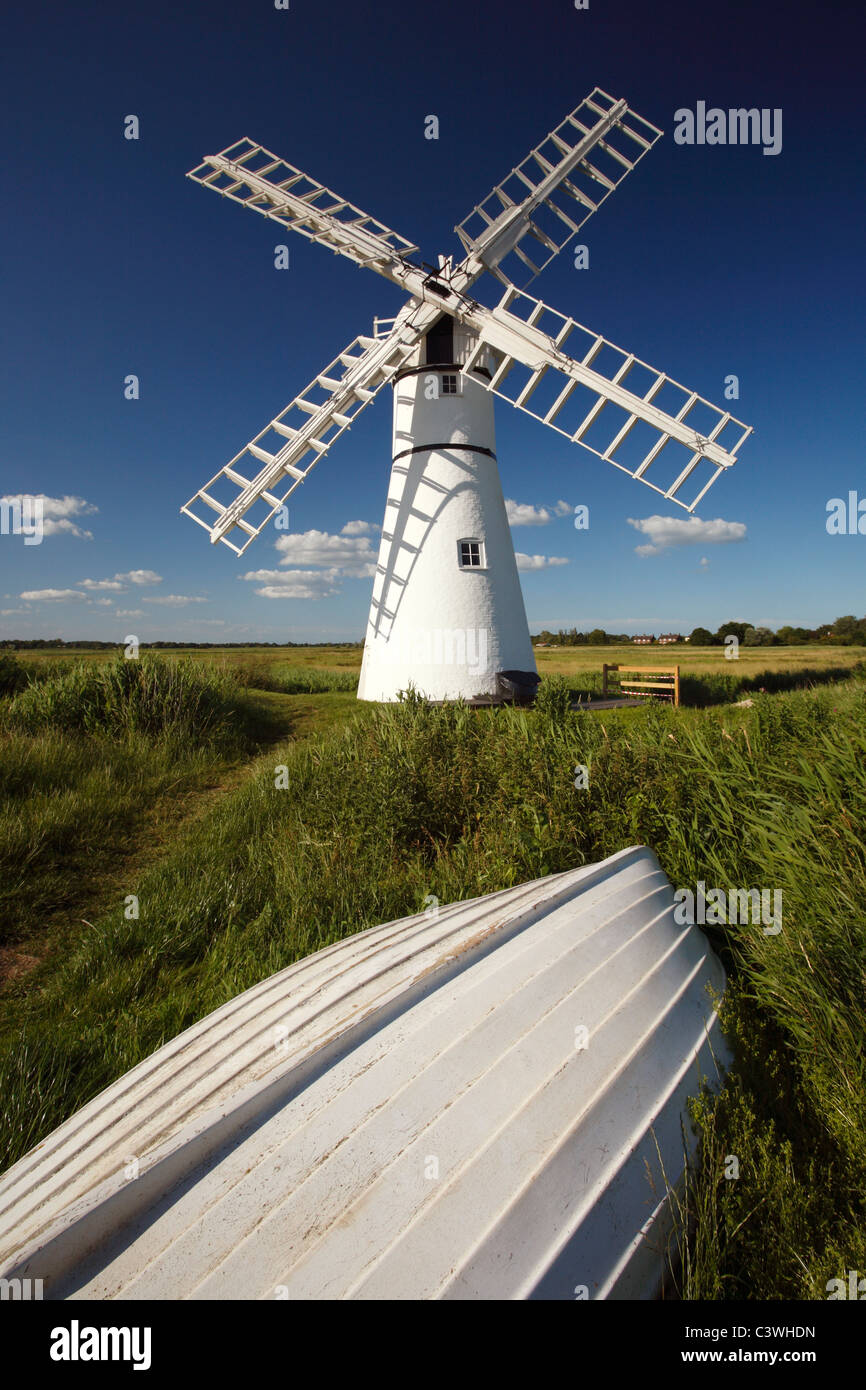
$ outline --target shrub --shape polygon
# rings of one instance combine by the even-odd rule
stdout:
[[[569,683],[563,676],[554,675],[543,679],[535,696],[534,707],[538,714],[549,719],[555,723],[560,723],[568,717],[571,711],[572,693]]]
[[[31,683],[13,698],[6,712],[6,723],[12,728],[34,733],[50,729],[84,734],[107,733],[117,736],[144,734],[151,737],[170,736],[202,742],[230,743],[242,739],[252,711],[233,679],[222,671],[200,669],[144,654],[137,660],[118,658],[99,666],[81,662],[38,683]]]
[[[27,683],[27,676],[24,666],[14,657],[5,653],[0,655],[0,696],[13,695],[24,688]]]

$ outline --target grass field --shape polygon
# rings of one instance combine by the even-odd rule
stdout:
[[[817,644],[786,647],[748,647],[740,644],[737,660],[726,660],[723,647],[693,647],[689,644],[672,644],[668,646],[639,647],[632,645],[610,645],[602,647],[568,647],[534,650],[540,675],[561,674],[569,677],[588,672],[600,672],[602,663],[668,666],[679,665],[683,673],[692,675],[729,674],[736,669],[751,677],[764,670],[795,672],[800,670],[853,666],[864,659],[864,649],[852,646],[833,646]]]
[[[360,671],[362,646],[327,646],[276,648],[246,647],[179,647],[156,652],[166,659],[196,660],[206,663],[266,671],[276,664],[291,668],[306,668],[311,670]],[[52,667],[71,660],[100,663],[113,661],[116,652],[107,649],[75,651],[68,649],[53,650],[43,649],[15,652],[16,659],[26,665]]]
[[[823,643],[786,647],[747,647],[741,644],[737,661],[726,660],[722,647],[693,647],[686,643],[667,646],[638,647],[631,644],[534,649],[539,673],[571,676],[588,672],[601,673],[602,662],[649,665],[678,665],[687,674],[724,673],[736,668],[751,675],[763,670],[794,670],[851,666],[864,659],[864,649],[854,646],[833,646]],[[281,649],[245,648],[180,648],[160,653],[168,659],[184,658],[266,673],[274,666],[343,672],[360,672],[362,646],[300,647]],[[16,659],[26,665],[43,666],[71,660],[71,653],[45,650],[16,652]],[[109,651],[75,653],[75,660],[102,662],[113,659]]]
[[[740,663],[726,662],[720,648],[690,653],[681,663],[717,700],[712,709],[650,707],[606,712],[570,712],[568,692],[620,657],[615,648],[538,652],[541,672],[555,676],[536,710],[360,706],[350,690],[361,652],[313,652],[212,652],[143,662],[137,677],[96,659],[52,678],[49,657],[22,664],[40,672],[34,686],[0,700],[0,856],[7,977],[0,999],[0,1167],[11,1162],[120,1073],[234,994],[313,950],[360,928],[421,909],[428,893],[447,903],[596,860],[634,843],[652,845],[674,886],[709,885],[782,889],[785,927],[777,937],[734,924],[708,928],[730,974],[724,1017],[736,1050],[736,1064],[720,1100],[695,1106],[704,1159],[685,1196],[679,1293],[688,1298],[824,1298],[826,1280],[866,1264],[866,687],[862,674],[783,694],[754,694],[751,707],[720,702],[731,665],[749,681],[770,670],[789,683],[801,672],[856,667],[859,649],[794,648],[741,650]],[[629,649],[628,658],[659,666],[676,654]],[[589,789],[574,791],[574,764],[589,766]],[[288,766],[290,790],[275,789],[274,766]],[[740,1178],[724,1178],[728,1156],[738,1157]],[[140,915],[124,914],[131,894]]]
[[[39,678],[0,705],[0,984],[60,950],[123,886],[130,874],[164,850],[185,825],[230,786],[252,774],[257,754],[290,735],[300,737],[342,721],[357,705],[351,693],[324,689],[313,699],[242,686],[222,661],[165,660],[144,655],[139,663],[98,655],[98,660],[41,659],[21,667]],[[134,687],[111,680],[111,673],[137,677]],[[171,673],[148,690],[147,676],[152,673]],[[328,673],[312,672],[320,686],[328,687]],[[282,671],[272,681],[279,691]]]

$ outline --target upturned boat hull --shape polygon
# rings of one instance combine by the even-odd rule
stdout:
[[[672,1219],[670,1193],[682,1176],[685,1150],[694,1145],[685,1106],[705,1078],[717,1086],[728,1056],[709,989],[722,994],[724,974],[700,929],[675,923],[672,889],[651,850],[633,847],[593,865],[365,930],[282,971],[235,998],[147,1058],[72,1117],[0,1178],[0,1277],[42,1279],[45,1298],[61,1299],[394,1299],[649,1298],[659,1291]]]

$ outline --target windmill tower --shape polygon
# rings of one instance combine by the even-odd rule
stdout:
[[[482,360],[471,373],[461,370],[475,344],[450,316],[441,317],[394,380],[392,465],[359,687],[360,699],[391,701],[410,684],[438,699],[496,697],[499,671],[533,675],[535,665],[496,458],[493,399],[483,382],[491,374]]]
[[[497,466],[492,397],[504,399],[692,513],[718,475],[732,465],[751,428],[595,333],[524,292],[527,284],[557,256],[663,132],[597,88],[456,228],[466,255],[459,264],[443,256],[435,268],[417,263],[417,246],[247,138],[204,160],[188,177],[381,275],[404,289],[408,299],[396,318],[375,323],[373,336],[359,336],[181,509],[220,541],[241,555],[385,383],[393,387],[392,465],[358,693],[360,699],[392,701],[410,684],[433,700],[524,698],[538,681]],[[474,293],[491,275],[499,283],[496,302],[486,308]]]

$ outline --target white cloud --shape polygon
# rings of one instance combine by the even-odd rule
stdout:
[[[165,596],[145,597],[142,601],[152,604],[177,607],[195,603],[205,603],[209,601],[206,597],[198,596],[189,596],[170,594]]]
[[[144,610],[140,609],[135,609],[129,610],[119,609],[115,611],[115,615],[119,617],[138,617],[145,616]]]
[[[571,509],[568,502],[557,502],[552,512],[546,507],[534,507],[531,502],[514,502],[514,498],[505,498],[505,505],[506,515],[509,520],[509,525],[547,525],[556,516],[565,516]],[[567,510],[562,511],[562,507]]]
[[[258,596],[270,599],[318,599],[339,593],[340,570],[334,568],[327,570],[265,570],[251,571],[239,577],[243,580],[263,584],[255,591]]]
[[[564,557],[536,555],[532,555],[516,552],[515,557],[519,571],[532,571],[569,564],[569,560]]]
[[[138,586],[158,584],[162,582],[162,577],[152,570],[142,569],[138,569],[123,573],[119,573],[114,576],[115,580],[126,581]]]
[[[52,498],[43,493],[33,495],[43,498],[43,510],[45,514],[57,519],[96,513],[98,508],[84,499],[67,495],[62,498]]]
[[[704,544],[722,544],[742,541],[746,535],[745,523],[724,521],[720,518],[705,520],[696,517],[678,518],[654,515],[644,519],[628,519],[628,523],[641,533],[651,538],[649,543],[635,548],[635,553],[644,556],[657,554],[668,548],[699,543]]]
[[[0,496],[0,505],[20,503],[26,497],[36,497],[42,500],[42,533],[44,537],[59,534],[69,534],[80,539],[93,539],[92,532],[80,528],[71,518],[97,513],[98,508],[84,499],[71,496],[52,498],[43,493],[33,494],[19,494]]]
[[[277,587],[273,586],[265,586],[255,591],[257,595],[267,599],[296,599],[315,600],[336,593],[337,589],[321,590],[317,588],[316,583],[304,584],[299,581],[297,584]]]
[[[80,527],[69,519],[63,519],[55,520],[49,517],[45,517],[42,526],[43,537],[61,534],[67,534],[79,539],[93,540],[93,532]]]
[[[372,576],[375,572],[377,554],[372,548],[369,537],[360,535],[334,535],[316,529],[301,533],[284,535],[277,540],[275,547],[281,556],[280,564],[287,567],[298,566],[319,566],[340,571],[346,577],[362,578]]]
[[[371,523],[361,520],[353,520],[345,524],[341,530],[341,534],[345,536],[358,536],[371,534],[379,530],[379,527]]]
[[[123,592],[130,583],[137,586],[160,584],[163,578],[152,570],[133,570],[125,573],[117,573],[110,579],[93,580],[89,578],[78,582],[81,587],[90,590],[117,591]]]
[[[114,600],[110,598],[97,598],[91,601],[96,605],[103,606],[110,606],[113,604]]]
[[[19,608],[4,609],[0,610],[0,616],[11,616],[17,614],[30,612],[31,610],[27,608],[17,607]]]
[[[71,599],[81,599],[85,596],[76,589],[57,589],[49,588],[40,590],[24,591],[18,596],[22,599],[33,601],[49,600],[54,601],[63,601]]]
[[[512,499],[505,499],[506,512],[510,526],[537,526],[549,524],[556,517],[563,517],[572,513],[572,507],[563,500],[558,501],[552,509],[545,507],[539,507],[526,503],[519,503]]]

